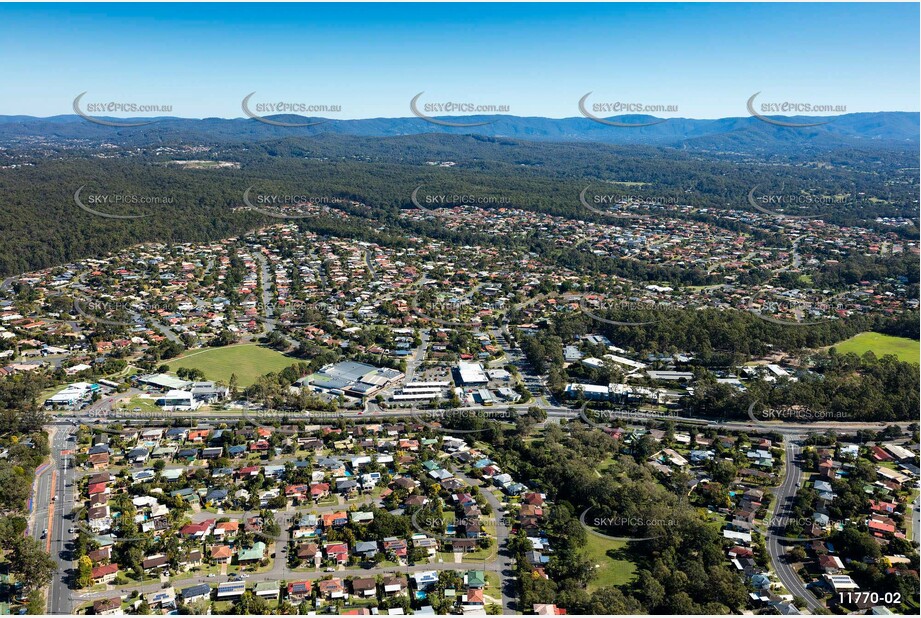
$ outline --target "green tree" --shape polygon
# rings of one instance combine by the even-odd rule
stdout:
[[[50,583],[53,575],[57,568],[55,561],[42,549],[38,541],[29,536],[18,539],[8,557],[10,569],[17,577],[27,591],[44,587]]]
[[[86,554],[78,560],[77,566],[76,585],[79,588],[84,588],[89,587],[92,583],[92,572],[93,566],[92,561]]]
[[[26,610],[29,615],[38,615],[47,613],[46,602],[42,590],[37,589],[30,592],[27,598]]]

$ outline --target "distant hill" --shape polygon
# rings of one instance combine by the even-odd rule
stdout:
[[[123,145],[147,146],[157,144],[196,143],[226,144],[269,141],[291,137],[338,135],[381,137],[427,134],[477,135],[528,141],[589,142],[623,145],[635,144],[723,152],[780,152],[807,149],[824,150],[851,147],[863,149],[918,149],[921,130],[918,113],[907,112],[849,113],[830,117],[784,117],[784,121],[798,123],[829,122],[821,126],[793,128],[775,125],[752,117],[742,117],[705,120],[678,118],[650,126],[633,128],[613,127],[582,117],[555,119],[538,117],[492,116],[438,117],[442,120],[463,123],[489,122],[480,127],[452,127],[437,125],[415,117],[350,120],[329,120],[310,127],[278,127],[252,119],[206,119],[158,118],[153,124],[137,127],[112,127],[95,124],[77,115],[67,115],[44,118],[25,116],[0,116],[0,143],[7,145],[36,140],[86,140],[90,143],[114,142]],[[656,120],[648,116],[617,116],[609,119],[620,123],[637,124]],[[322,119],[297,116],[269,116],[271,120],[293,123],[317,122]],[[125,119],[109,118],[117,123]]]

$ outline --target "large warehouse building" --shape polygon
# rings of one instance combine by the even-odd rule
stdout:
[[[351,361],[346,361],[325,366],[319,371],[298,381],[297,385],[302,387],[306,386],[315,391],[326,392],[336,395],[341,394],[358,398],[372,396],[384,388],[401,380],[405,377],[403,373],[395,369],[375,367],[367,364]]]
[[[488,383],[489,379],[482,365],[478,363],[459,362],[456,371],[456,382],[460,385],[467,386],[480,385],[484,385]]]

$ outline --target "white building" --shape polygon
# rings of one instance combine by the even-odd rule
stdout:
[[[45,401],[46,407],[59,406],[72,406],[90,400],[93,393],[99,389],[98,385],[91,384],[86,382],[78,382],[70,385],[65,388]]]
[[[568,397],[577,398],[581,395],[586,399],[591,400],[607,400],[610,395],[609,387],[591,384],[571,383],[566,386],[565,391]]]
[[[167,410],[180,411],[188,411],[195,410],[202,404],[194,396],[192,392],[180,390],[170,390],[164,395],[156,399],[155,404]]]
[[[458,362],[457,372],[460,382],[464,385],[481,385],[489,383],[488,377],[481,363]]]

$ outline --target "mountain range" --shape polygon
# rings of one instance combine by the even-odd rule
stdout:
[[[793,151],[799,149],[833,150],[844,148],[857,148],[863,150],[918,149],[921,130],[918,112],[872,112],[823,117],[770,117],[788,123],[804,124],[826,122],[818,126],[800,127],[779,126],[751,116],[716,119],[677,118],[642,127],[615,127],[583,117],[557,119],[503,115],[483,116],[437,117],[440,121],[466,124],[489,123],[481,126],[445,126],[414,117],[340,120],[287,115],[266,116],[270,121],[286,123],[319,123],[303,127],[279,126],[248,118],[225,119],[217,118],[192,119],[172,117],[148,118],[151,124],[134,127],[115,127],[94,123],[76,114],[41,118],[29,116],[0,116],[0,143],[9,146],[33,140],[86,140],[90,142],[140,146],[197,143],[225,144],[269,141],[287,137],[338,135],[385,137],[425,134],[477,135],[526,141],[591,142],[622,145],[637,144],[685,149],[724,152]],[[646,124],[657,121],[656,117],[632,115],[611,117],[606,120],[627,124]],[[114,123],[136,122],[141,119],[99,118]]]

